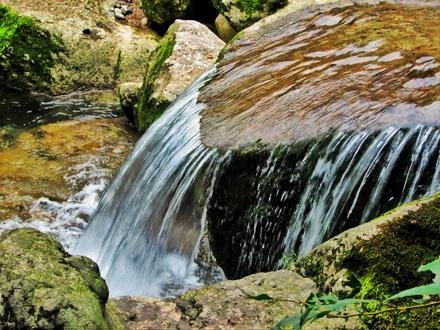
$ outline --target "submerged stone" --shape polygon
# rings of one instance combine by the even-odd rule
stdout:
[[[195,21],[177,20],[169,29],[157,49],[150,58],[138,102],[135,108],[134,115],[135,123],[139,130],[143,131],[147,128],[161,115],[168,105],[194,81],[198,77],[212,66],[215,62],[220,51],[225,43],[221,40],[204,25]]]
[[[316,6],[299,11],[286,11],[253,26],[241,33],[227,48],[218,64],[217,74],[202,90],[199,100],[207,105],[201,120],[202,139],[206,146],[233,150],[259,141],[263,144],[274,145],[281,143],[288,144],[317,137],[336,129],[354,131],[375,130],[391,126],[402,127],[411,127],[419,124],[438,125],[440,81],[438,76],[440,68],[440,54],[437,46],[440,42],[439,7],[437,2],[427,2],[417,4],[348,2],[335,5]]]
[[[35,206],[35,201],[41,198],[48,198],[54,201],[65,201],[72,193],[80,191],[86,184],[87,173],[98,163],[105,177],[110,178],[112,174],[120,165],[132,148],[136,137],[122,118],[113,118],[82,121],[67,121],[43,125],[27,130],[1,128],[0,136],[0,221],[18,217],[25,219],[37,218],[52,221],[54,215],[50,208],[46,210]],[[81,173],[86,175],[81,178]]]
[[[0,328],[9,328],[31,329],[38,328],[50,329],[57,328],[82,329],[104,329],[109,328],[105,319],[104,307],[108,297],[108,291],[106,285],[93,261],[83,257],[70,257],[56,240],[33,229],[17,229],[6,233],[0,236],[0,302]]]

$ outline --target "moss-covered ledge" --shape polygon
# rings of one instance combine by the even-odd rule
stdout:
[[[299,267],[303,275],[313,278],[322,291],[335,293],[341,296],[355,296],[360,298],[377,299],[382,300],[391,295],[403,290],[432,282],[433,275],[428,272],[417,273],[418,266],[435,260],[440,254],[440,193],[435,195],[405,204],[365,224],[344,232],[319,246],[299,262]],[[364,318],[364,322],[369,328],[380,329],[399,328],[397,329],[432,328],[437,324],[439,317],[439,310],[434,308],[421,308],[411,312],[383,314],[375,317]],[[404,304],[409,302],[402,301],[398,304]]]
[[[100,277],[98,268],[94,262],[87,258],[69,256],[55,239],[36,230],[29,229],[16,229],[5,233],[0,236],[0,328],[31,329],[49,329],[53,328],[82,329],[108,329],[104,307],[108,297],[108,290],[104,280]]]
[[[17,88],[24,89],[46,89],[52,80],[51,70],[55,63],[56,56],[63,50],[63,45],[61,39],[41,27],[36,20],[30,17],[19,15],[8,7],[0,4],[0,84],[7,85]]]

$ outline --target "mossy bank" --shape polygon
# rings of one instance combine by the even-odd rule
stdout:
[[[20,15],[8,7],[0,4],[0,83],[22,89],[46,89],[52,81],[51,70],[55,64],[56,58],[63,50],[63,41],[40,26],[38,22],[33,18]]]

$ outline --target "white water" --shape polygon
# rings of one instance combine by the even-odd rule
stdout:
[[[440,173],[439,150],[440,132],[439,128],[418,126],[414,128],[405,130],[392,127],[382,131],[373,138],[370,133],[351,133],[341,132],[335,135],[329,144],[324,154],[319,159],[302,195],[291,221],[291,225],[284,241],[286,252],[299,245],[299,254],[303,255],[319,244],[338,226],[351,216],[355,208],[361,206],[358,223],[362,223],[377,215],[380,210],[379,203],[384,199],[384,191],[389,181],[391,174],[395,173],[392,183],[398,185],[394,189],[401,194],[391,197],[399,200],[399,204],[424,195],[429,195],[440,190]],[[410,161],[404,173],[396,173],[396,168],[402,165],[405,155],[411,156]],[[404,178],[403,185],[397,182],[396,175]],[[367,185],[372,185],[374,189],[367,189]],[[361,197],[363,203],[358,203]],[[427,168],[431,163],[431,169]]]
[[[98,204],[99,196],[107,185],[111,172],[101,168],[99,159],[91,158],[86,163],[79,165],[72,169],[72,174],[66,175],[64,178],[71,188],[80,184],[83,182],[87,182],[80,191],[70,196],[66,201],[62,202],[53,201],[47,198],[40,198],[34,203],[29,212],[32,218],[28,219],[21,219],[17,217],[1,222],[0,223],[0,233],[6,230],[27,227],[33,228],[52,235],[58,239],[67,251],[71,253],[79,238],[87,224],[84,220],[93,213]]]
[[[202,105],[196,103],[199,90],[209,73],[196,82],[179,98],[143,136],[106,191],[90,223],[75,249],[75,253],[88,256],[97,262],[110,290],[111,296],[130,295],[164,296],[177,294],[185,288],[200,285],[194,275],[195,268],[194,259],[203,229],[206,203],[205,193],[209,180],[209,174],[216,160],[217,154],[215,150],[209,150],[201,144],[199,129],[199,115]]]

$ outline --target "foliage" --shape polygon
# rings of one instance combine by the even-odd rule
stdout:
[[[300,257],[296,252],[292,250],[288,253],[282,256],[281,260],[279,262],[279,268],[282,269],[290,269],[292,265],[294,265],[298,262]]]
[[[304,305],[304,310],[300,313],[283,319],[272,328],[276,330],[292,329],[296,330],[300,329],[306,324],[324,317],[337,317],[346,318],[380,314],[389,312],[402,311],[436,305],[440,305],[440,289],[440,257],[435,260],[418,268],[418,272],[427,271],[432,272],[435,276],[433,283],[426,285],[418,286],[398,293],[381,302],[373,299],[340,299],[336,296],[332,294],[312,294],[306,301],[301,303]],[[422,299],[413,300],[413,305],[401,307],[385,308],[374,311],[367,311],[362,307],[367,304],[370,306],[382,306],[390,301],[409,297],[422,297]],[[249,298],[257,300],[267,300],[272,298],[264,294],[258,296]],[[358,312],[354,314],[344,314],[347,308],[355,309]]]

